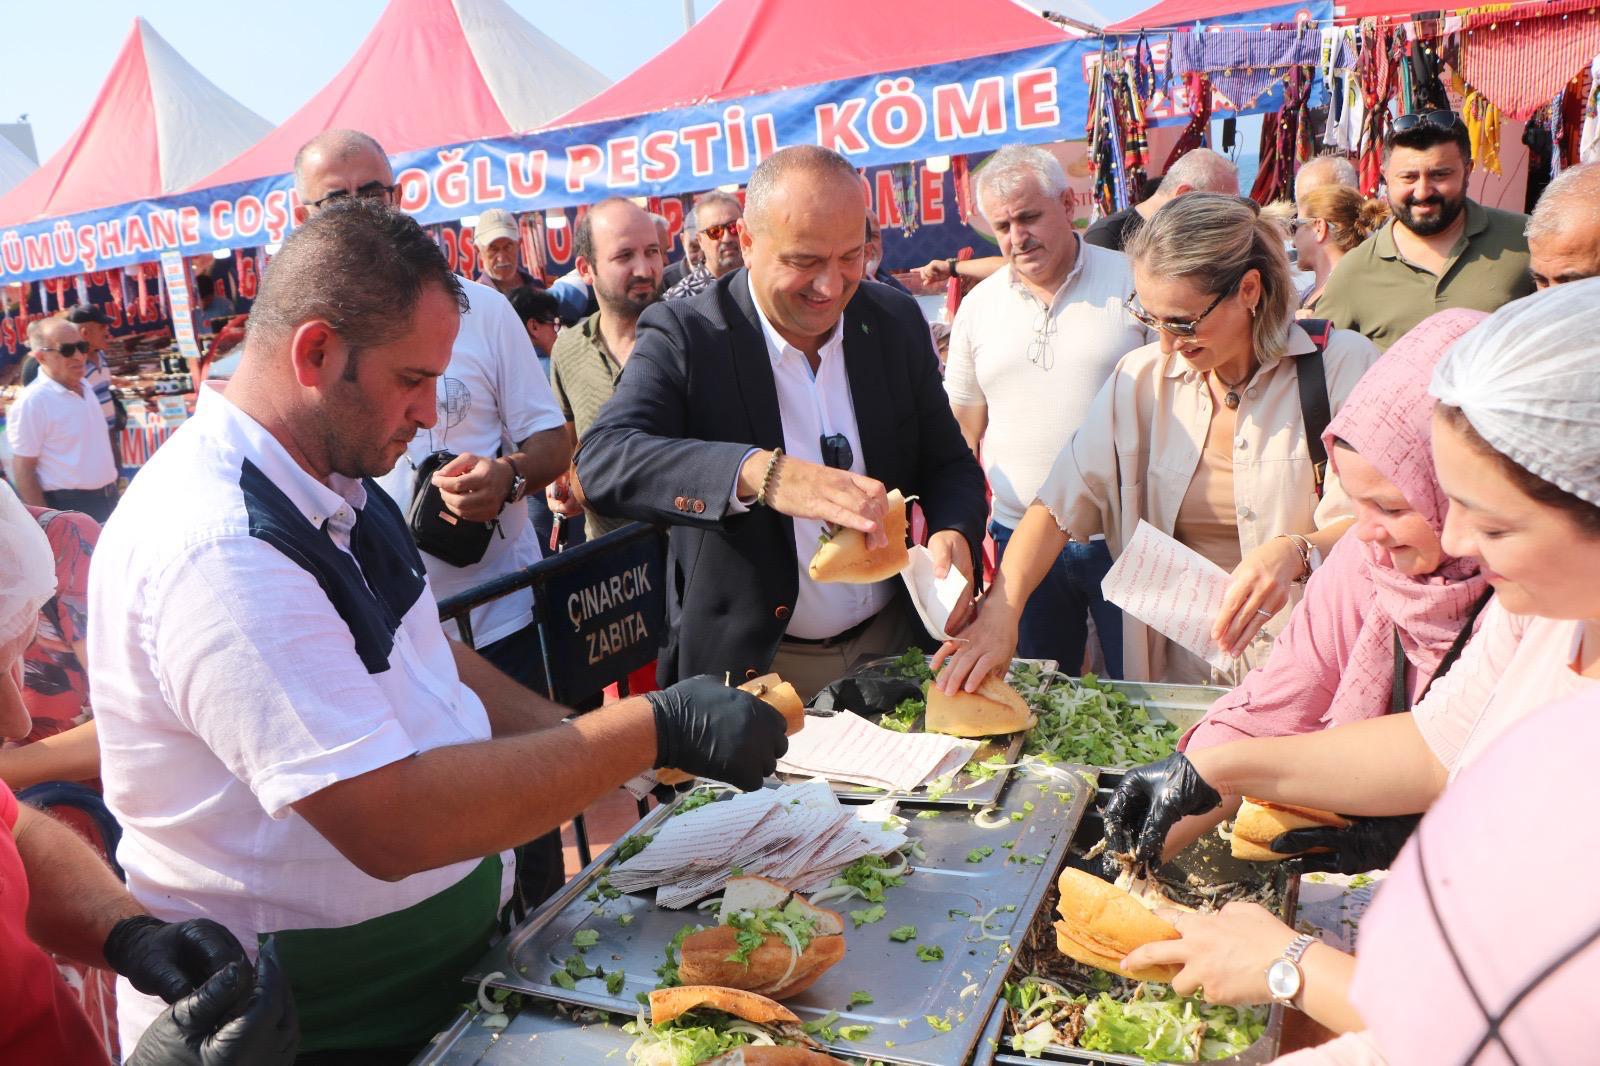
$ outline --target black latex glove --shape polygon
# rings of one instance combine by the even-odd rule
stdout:
[[[653,708],[657,735],[656,768],[668,767],[726,782],[748,792],[760,787],[764,778],[774,772],[777,760],[788,748],[784,715],[754,696],[710,675],[700,675],[646,695]]]
[[[1314,848],[1329,848],[1327,853],[1298,855],[1303,871],[1351,874],[1389,868],[1422,817],[1418,815],[1353,818],[1349,827],[1319,827],[1291,830],[1279,835],[1270,843],[1271,850],[1285,854],[1294,854]]]
[[[1135,861],[1153,867],[1159,865],[1165,839],[1172,828],[1182,817],[1208,812],[1221,804],[1221,796],[1201,776],[1185,755],[1178,753],[1164,760],[1128,770],[1105,808],[1103,816],[1109,853],[1133,854]]]
[[[192,992],[231,962],[247,960],[242,947],[226,928],[208,919],[193,919],[178,923],[166,923],[147,914],[121,920],[114,926],[103,947],[104,956],[112,969],[129,980],[138,991],[174,1003]]]
[[[810,707],[818,711],[835,713],[841,710],[847,710],[861,714],[876,714],[891,711],[906,699],[923,699],[922,684],[905,679],[876,675],[859,675],[838,680],[824,687],[811,702]]]
[[[124,1066],[289,1066],[295,1059],[300,1038],[297,1015],[289,981],[277,959],[274,941],[269,938],[262,948],[253,977],[248,961],[232,961],[198,988],[159,1015],[143,1035]]]

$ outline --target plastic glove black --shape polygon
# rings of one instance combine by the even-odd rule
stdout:
[[[1270,844],[1272,851],[1293,855],[1314,848],[1328,848],[1328,852],[1298,855],[1303,871],[1353,874],[1388,868],[1398,855],[1422,816],[1412,815],[1354,818],[1348,827],[1319,827],[1291,830],[1277,836]]]
[[[277,959],[274,942],[269,938],[262,948],[253,977],[248,961],[231,962],[192,993],[160,1014],[144,1034],[124,1066],[289,1066],[295,1059],[299,1042],[298,1018],[289,981]]]
[[[1104,810],[1104,821],[1109,853],[1132,854],[1136,862],[1151,866],[1158,866],[1167,834],[1181,818],[1210,811],[1221,804],[1221,796],[1201,776],[1187,757],[1180,752],[1164,760],[1128,770]]]
[[[783,715],[759,699],[710,675],[700,675],[646,695],[654,711],[657,736],[656,768],[668,767],[732,784],[744,791],[753,791],[775,770],[777,759],[787,750],[786,725]]]
[[[193,919],[178,923],[167,923],[146,914],[121,920],[114,926],[103,947],[104,956],[112,969],[129,980],[137,990],[148,995],[157,995],[171,1004],[188,995],[231,962],[248,960],[237,939],[225,928],[210,919]]]

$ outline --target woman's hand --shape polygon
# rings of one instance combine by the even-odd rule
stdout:
[[[964,687],[968,691],[976,691],[986,677],[996,673],[1003,677],[1009,667],[1017,645],[1019,620],[1001,599],[993,595],[986,595],[978,602],[977,615],[962,631],[962,636],[945,642],[932,659],[931,666],[938,674],[936,683],[947,694],[954,694]]]
[[[1291,586],[1303,574],[1304,565],[1294,542],[1286,537],[1276,537],[1247,554],[1233,573],[1231,583],[1212,629],[1211,637],[1223,651],[1232,656],[1240,655],[1262,626],[1289,602]]]
[[[1207,1002],[1232,1005],[1262,1004],[1272,999],[1266,983],[1266,971],[1298,934],[1257,903],[1232,902],[1213,914],[1194,914],[1161,909],[1157,914],[1175,926],[1182,939],[1151,942],[1130,953],[1121,965],[1128,970],[1173,963],[1183,967],[1171,984],[1181,996],[1201,990]]]

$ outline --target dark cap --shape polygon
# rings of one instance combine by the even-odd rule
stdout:
[[[65,316],[67,321],[75,325],[81,325],[87,323],[94,323],[110,327],[111,321],[98,306],[91,304],[80,304],[72,307]]]

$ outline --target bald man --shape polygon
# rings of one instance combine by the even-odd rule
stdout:
[[[1565,170],[1546,187],[1526,226],[1530,260],[1530,272],[1538,289],[1600,275],[1600,163],[1589,163]]]
[[[1359,176],[1354,164],[1348,157],[1341,155],[1324,155],[1313,158],[1302,165],[1295,177],[1295,196],[1297,203],[1301,203],[1307,194],[1317,188],[1332,185],[1340,185],[1355,189],[1359,189]]]
[[[899,579],[866,584],[822,584],[809,579],[807,567],[828,524],[858,530],[883,545],[888,489],[919,497],[936,570],[971,577],[986,518],[983,476],[947,404],[928,330],[914,299],[875,282],[864,281],[866,220],[857,171],[839,155],[812,145],[784,149],[763,162],[750,181],[739,235],[745,267],[725,273],[697,295],[646,308],[628,367],[579,450],[576,468],[589,503],[604,513],[670,525],[669,636],[658,662],[662,681],[707,671],[750,679],[775,669],[807,696],[841,675],[863,654],[901,651],[921,634]]]

